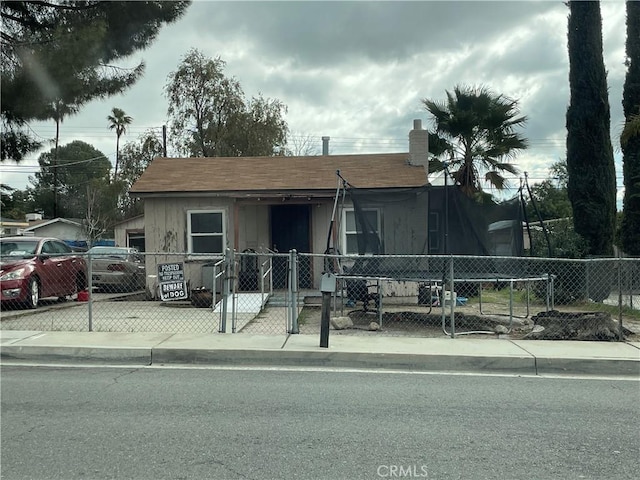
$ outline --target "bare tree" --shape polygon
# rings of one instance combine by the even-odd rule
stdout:
[[[107,221],[100,213],[99,199],[100,193],[98,189],[87,185],[87,205],[86,216],[84,220],[84,230],[89,246],[91,246],[107,232]]]
[[[318,137],[307,134],[299,134],[293,133],[288,138],[289,142],[287,148],[287,156],[314,156],[320,154],[320,149],[318,145]]]

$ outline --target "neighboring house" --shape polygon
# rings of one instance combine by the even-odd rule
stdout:
[[[144,225],[145,251],[149,253],[168,253],[207,254],[209,260],[221,256],[226,249],[289,252],[292,248],[300,252],[321,254],[325,252],[337,189],[342,183],[336,172],[355,187],[373,189],[382,196],[400,187],[419,187],[428,184],[428,134],[417,119],[409,136],[409,152],[392,154],[333,155],[290,157],[156,158],[129,191],[144,200]],[[396,207],[392,213],[383,209],[392,207],[369,208],[368,213],[385,245],[385,253],[408,253],[412,244],[424,244],[426,239],[426,204],[423,211],[417,212]],[[341,238],[335,238],[332,245],[340,245],[341,253],[357,253],[353,239],[355,233],[352,207],[348,204],[341,209],[342,219]],[[322,258],[300,265],[300,288],[318,287],[323,265]],[[188,256],[185,272],[193,287],[201,285],[201,272],[204,259],[200,256]],[[283,287],[286,279],[286,264],[274,265],[274,288]],[[155,272],[162,257],[148,255],[147,272]],[[416,227],[415,218],[421,219]],[[329,151],[326,143],[323,152]]]
[[[87,238],[81,219],[74,219],[56,218],[45,220],[37,220],[29,222],[29,226],[22,231],[26,235],[31,235],[43,237],[52,237],[60,239],[67,242],[86,242]]]
[[[18,235],[22,234],[22,231],[30,225],[27,221],[22,221],[1,217],[0,218],[0,236],[9,236]]]
[[[139,215],[122,221],[115,224],[114,229],[115,244],[118,246],[135,248],[141,252],[145,252],[145,244],[144,215]]]

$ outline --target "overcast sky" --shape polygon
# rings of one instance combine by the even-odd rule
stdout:
[[[530,141],[530,148],[515,159],[517,166],[528,173],[532,184],[546,178],[550,164],[565,157],[565,115],[569,100],[567,36],[568,7],[560,0],[531,2],[515,1],[375,2],[237,2],[195,1],[179,21],[163,29],[151,47],[130,58],[130,64],[145,60],[146,76],[123,95],[86,105],[80,114],[66,119],[61,128],[62,145],[77,139],[90,143],[115,162],[115,134],[108,129],[107,115],[114,106],[124,109],[135,120],[121,142],[131,141],[148,128],[159,128],[166,123],[167,100],[162,92],[168,77],[191,47],[210,57],[220,56],[227,64],[225,73],[239,80],[247,97],[261,93],[266,97],[279,99],[288,106],[287,120],[293,137],[314,139],[320,153],[322,136],[330,136],[330,150],[332,154],[396,152],[408,152],[408,135],[413,119],[420,118],[427,127],[432,120],[423,107],[421,98],[441,100],[457,84],[484,85],[497,92],[519,100],[521,110],[529,119],[523,133]],[[608,80],[613,142],[615,150],[619,205],[621,200],[622,171],[619,138],[623,121],[621,102],[625,72],[625,5],[623,0],[610,0],[602,2],[604,54]],[[37,164],[37,155],[19,166],[4,164],[0,167],[2,182],[24,189]],[[55,136],[54,123],[32,125],[34,131],[47,141]]]

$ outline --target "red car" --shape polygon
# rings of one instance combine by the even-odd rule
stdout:
[[[85,289],[87,285],[87,268],[84,258],[75,254],[69,246],[60,240],[54,238],[34,237],[6,237],[0,239],[0,286],[2,303],[22,304],[30,308],[36,308],[41,298],[52,297],[64,298]]]

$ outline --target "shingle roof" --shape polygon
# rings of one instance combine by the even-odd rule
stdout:
[[[356,188],[387,188],[421,186],[427,183],[423,166],[408,165],[409,153],[392,154],[306,156],[300,157],[224,157],[202,158],[155,158],[131,189],[133,194],[192,192],[259,192],[301,190],[307,191],[335,189],[337,184],[336,170],[340,170],[341,175]]]

